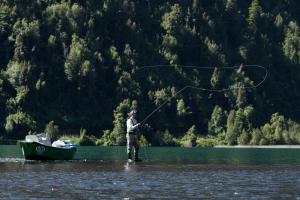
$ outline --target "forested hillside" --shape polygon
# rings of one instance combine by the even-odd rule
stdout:
[[[218,144],[300,144],[300,138],[300,38],[300,0],[186,0],[182,1],[132,0],[0,0],[0,137],[3,141],[21,139],[28,133],[47,132],[51,136],[77,135],[81,132],[80,140],[90,144],[107,145],[125,145],[126,123],[127,113],[132,109],[137,109],[140,121],[167,100],[168,102],[147,119],[141,131],[143,145],[158,145],[207,146]],[[261,68],[246,65],[257,65],[265,67],[268,72],[267,79],[258,87],[251,88],[262,81],[266,72]],[[176,95],[185,85],[211,90],[188,89]],[[165,65],[160,67],[146,67],[142,66]],[[222,92],[211,91],[229,89]],[[236,65],[236,69],[227,69]],[[205,69],[198,67],[211,67]]]

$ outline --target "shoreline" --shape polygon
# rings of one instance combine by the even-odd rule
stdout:
[[[217,145],[212,148],[266,148],[283,149],[300,149],[300,145],[231,145],[233,146],[225,145]]]

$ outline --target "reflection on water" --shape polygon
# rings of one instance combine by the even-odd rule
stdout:
[[[43,199],[47,198],[54,199],[105,199],[109,198],[124,199],[154,198],[183,199],[191,198],[222,199],[275,199],[300,199],[300,165],[230,165],[208,164],[192,164],[168,162],[144,162],[135,164],[133,163],[129,164],[125,162],[78,161],[62,162],[26,162],[12,159],[5,162],[0,162],[0,199]]]
[[[147,148],[141,148],[140,153],[141,158],[146,161],[157,162],[166,161],[187,162],[212,164],[300,164],[300,148],[240,148],[191,148],[169,147],[151,147]],[[80,146],[77,151],[74,158],[76,160],[90,160],[119,161],[127,159],[126,147],[109,147],[87,146]],[[22,155],[20,147],[16,145],[0,145],[0,159],[9,158],[22,158]]]

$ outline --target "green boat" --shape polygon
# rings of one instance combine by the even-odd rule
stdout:
[[[24,141],[20,141],[20,144],[24,158],[30,160],[69,160],[73,159],[74,156],[77,149],[76,145],[65,143],[67,144],[62,145],[52,146],[50,141],[49,138],[43,136],[45,135],[29,135],[31,136],[26,136],[26,138]],[[62,143],[64,142],[59,142]]]

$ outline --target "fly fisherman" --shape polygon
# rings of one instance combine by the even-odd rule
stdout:
[[[127,132],[126,136],[127,140],[127,149],[128,161],[130,162],[132,161],[131,152],[132,146],[134,146],[134,161],[141,161],[138,157],[139,144],[138,141],[138,133],[140,125],[141,124],[137,122],[136,117],[136,112],[137,111],[133,110],[128,114],[127,125]]]

